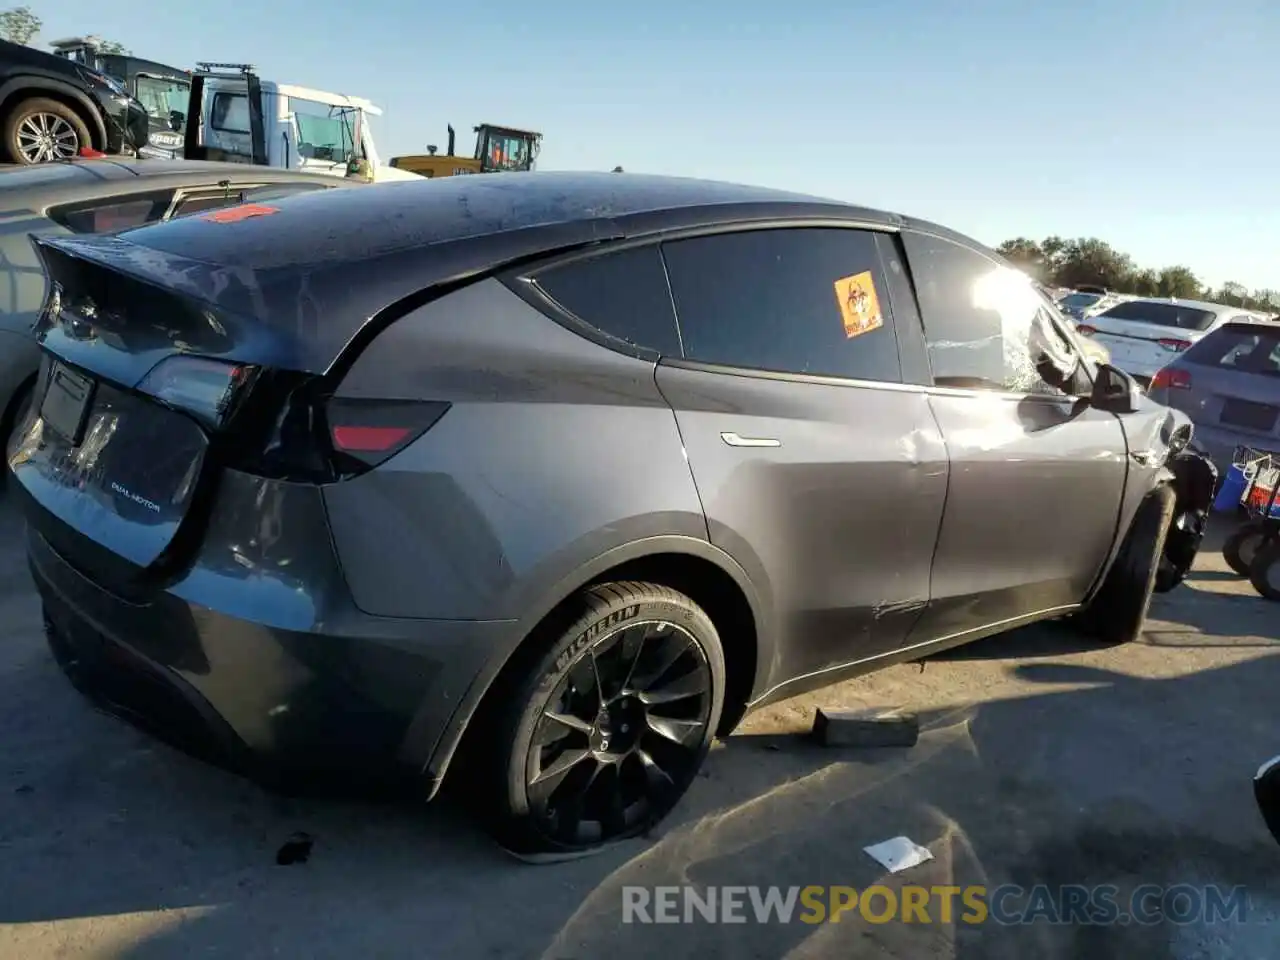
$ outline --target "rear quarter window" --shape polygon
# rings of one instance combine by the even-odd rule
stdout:
[[[554,266],[534,274],[534,282],[542,293],[574,318],[615,340],[667,356],[680,357],[681,349],[675,316],[661,253],[657,246],[646,246],[599,255]]]

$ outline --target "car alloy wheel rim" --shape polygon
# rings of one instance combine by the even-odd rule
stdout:
[[[74,158],[78,153],[80,147],[78,135],[70,123],[60,116],[46,113],[36,113],[25,118],[18,127],[18,149],[29,164]]]
[[[628,625],[597,639],[576,661],[547,700],[534,729],[526,765],[526,795],[539,831],[556,844],[577,847],[606,842],[664,814],[683,792],[700,762],[712,701],[712,678],[705,653],[687,630],[669,621],[647,621]]]

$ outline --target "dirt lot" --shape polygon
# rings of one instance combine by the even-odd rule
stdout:
[[[1280,956],[1280,850],[1271,844],[1253,807],[1249,781],[1259,762],[1280,751],[1274,720],[1280,677],[1280,614],[1227,574],[1218,554],[1208,551],[1193,581],[1158,603],[1145,645],[1090,651],[1054,625],[1023,630],[926,663],[906,665],[762,712],[713,753],[708,770],[660,836],[587,860],[543,868],[518,864],[489,844],[458,811],[442,804],[424,810],[278,798],[172,752],[85,705],[58,673],[39,635],[39,612],[20,551],[20,523],[0,496],[0,957],[334,957],[710,958],[715,957],[1095,957],[1258,958]],[[1251,898],[1245,924],[1139,926],[871,924],[851,913],[838,924],[622,926],[621,886],[686,883],[717,885],[900,884],[1245,884]],[[806,725],[815,704],[916,707],[928,728],[912,750],[824,751],[783,734]],[[895,876],[886,875],[861,848],[900,833],[930,847],[934,861]],[[277,867],[276,849],[296,830],[316,838],[309,863]]]

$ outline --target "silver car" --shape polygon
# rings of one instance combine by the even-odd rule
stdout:
[[[1239,445],[1280,451],[1280,324],[1244,318],[1228,322],[1212,330],[1156,373],[1149,388],[1150,398],[1186,413],[1195,422],[1197,443],[1213,458],[1221,472],[1230,463],[1233,450]]]

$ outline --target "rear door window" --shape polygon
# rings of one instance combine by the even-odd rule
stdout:
[[[883,267],[873,233],[854,229],[804,228],[748,231],[669,242],[663,248],[687,360],[765,371],[900,383],[901,367]]]
[[[679,357],[681,352],[675,317],[661,254],[657,246],[645,246],[595,256],[558,265],[537,273],[533,279],[543,293],[576,319],[615,339],[668,356]]]

